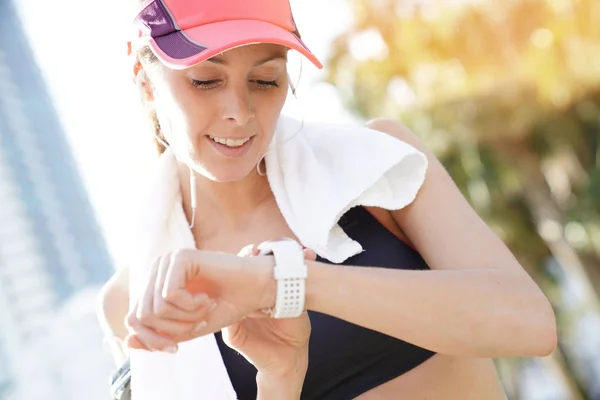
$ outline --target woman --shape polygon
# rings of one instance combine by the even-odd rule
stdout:
[[[121,271],[103,288],[101,319],[109,334],[124,340],[128,348],[173,353],[181,346],[214,333],[229,377],[239,399],[267,398],[386,399],[505,399],[491,359],[495,357],[546,356],[556,347],[555,321],[550,303],[502,242],[473,211],[436,158],[413,133],[396,121],[376,120],[367,123],[374,135],[388,136],[413,146],[427,157],[429,167],[417,196],[407,207],[393,211],[375,207],[355,207],[342,216],[339,225],[365,249],[337,266],[307,250],[305,268],[292,277],[306,288],[290,318],[266,318],[266,308],[281,314],[280,278],[273,273],[284,266],[274,245],[275,256],[259,255],[275,237],[299,238],[282,214],[264,171],[264,157],[272,140],[289,85],[286,63],[288,49],[295,49],[320,66],[299,38],[287,0],[238,1],[234,0],[155,0],[146,5],[135,20],[139,38],[131,45],[136,58],[134,74],[146,102],[158,116],[155,120],[159,148],[176,155],[183,211],[190,225],[195,248],[164,254],[149,268],[148,278],[138,293],[131,293],[127,272]]]

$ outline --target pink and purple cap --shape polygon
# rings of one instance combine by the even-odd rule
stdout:
[[[150,0],[134,19],[135,33],[139,39],[146,39],[151,49],[161,62],[173,69],[185,69],[233,48],[256,43],[268,43],[282,45],[297,51],[306,57],[319,69],[323,66],[301,39],[292,15],[289,0]]]

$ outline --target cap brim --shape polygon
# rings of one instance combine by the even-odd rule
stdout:
[[[296,35],[278,26],[263,21],[251,20],[236,20],[232,21],[223,21],[204,25],[153,38],[149,42],[150,47],[155,54],[164,64],[173,69],[184,69],[190,67],[228,50],[245,45],[261,43],[279,44],[298,51],[307,58],[320,70],[323,66],[319,61]]]

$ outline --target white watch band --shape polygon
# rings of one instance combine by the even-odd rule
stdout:
[[[303,249],[295,240],[282,240],[280,241],[267,242],[259,246],[260,254],[264,255],[273,253],[275,261],[274,276],[277,282],[277,289],[275,308],[269,312],[273,318],[294,318],[300,316],[304,310],[306,293],[305,282],[307,275],[307,269],[305,263]]]

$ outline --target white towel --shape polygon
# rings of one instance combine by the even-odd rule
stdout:
[[[282,214],[292,231],[304,245],[331,262],[340,263],[363,250],[361,245],[347,236],[337,224],[340,216],[354,206],[373,206],[393,210],[401,209],[412,202],[424,180],[427,167],[427,157],[413,147],[386,134],[360,126],[301,122],[282,115],[265,160],[268,180]],[[132,400],[222,400],[237,399],[213,334],[180,344],[178,354],[130,350]],[[178,248],[193,248],[195,244],[182,208],[176,159],[172,151],[168,150],[162,156],[141,210],[142,219],[138,221],[131,255],[130,298],[136,300],[145,281],[147,272],[154,258]]]

